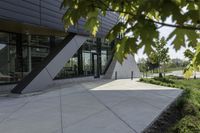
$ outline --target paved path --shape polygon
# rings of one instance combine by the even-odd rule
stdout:
[[[184,77],[183,72],[183,70],[176,70],[178,71],[174,71],[167,73],[164,74],[168,76],[171,75],[172,75],[180,77]],[[150,76],[147,77],[157,77],[160,75],[157,73],[153,73],[155,74],[151,74]],[[199,78],[200,78],[200,72],[196,72],[196,77]],[[194,75],[189,78],[194,78],[195,73],[192,74]]]
[[[64,85],[56,88],[56,90],[47,92],[39,95],[29,96],[21,96],[16,98],[12,97],[0,97],[0,133],[129,133],[140,132],[150,124],[177,96],[181,94],[181,90],[136,82],[135,80],[117,80],[113,81],[103,80],[98,81],[77,83]]]
[[[173,72],[166,74],[168,75],[172,75],[176,76],[183,77],[183,71],[171,71]],[[200,72],[196,72],[196,77],[199,78],[200,78]],[[195,73],[194,72],[192,77],[191,75],[191,78],[193,78]]]

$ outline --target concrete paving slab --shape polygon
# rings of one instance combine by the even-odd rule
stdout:
[[[105,110],[107,111],[103,111],[95,115],[88,118],[87,120],[81,121],[75,125],[71,126],[67,128],[64,128],[64,132],[67,133],[132,133],[136,132],[131,129],[125,124],[123,122],[118,120],[114,114],[109,111]]]
[[[0,124],[0,132],[5,133],[29,133],[43,132],[47,133],[48,132],[55,131],[55,129],[60,129],[60,120],[59,101],[57,96],[57,99],[48,99],[48,101],[44,100],[39,101],[35,102],[30,102],[25,105],[20,109],[19,109],[12,114],[5,120]]]
[[[49,92],[42,93],[37,95],[14,97],[0,97],[0,133],[62,133],[62,131],[66,133],[128,133],[141,132],[159,116],[161,112],[175,100],[182,92],[182,91],[178,89],[159,86],[137,82],[136,80],[122,79],[124,80],[98,80],[90,82],[83,82],[72,84],[64,84],[52,87]]]
[[[116,105],[117,106],[112,107],[112,110],[117,113],[119,117],[125,121],[134,129],[138,132],[142,132],[145,126],[146,128],[152,121],[153,120],[159,115],[160,111],[160,109],[147,103],[140,101],[139,101],[135,99],[130,99],[126,101],[125,101],[120,104]]]

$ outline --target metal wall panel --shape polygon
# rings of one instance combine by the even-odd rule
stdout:
[[[61,11],[60,6],[61,0],[1,0],[0,3],[0,19],[15,21],[21,23],[26,23],[34,25],[42,26],[43,27],[47,27],[51,29],[55,29],[57,30],[64,31],[64,26],[62,20],[63,13],[66,12],[62,9]],[[106,17],[104,17],[100,16],[101,21],[102,20],[100,29],[98,35],[100,36],[104,36],[108,31],[118,20],[118,15],[113,13],[108,12]],[[75,26],[73,26],[68,30],[72,32],[77,32],[81,34],[88,34],[88,32],[83,30],[83,26],[85,21],[84,20],[80,20],[78,24]]]

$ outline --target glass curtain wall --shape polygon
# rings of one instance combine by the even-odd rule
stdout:
[[[70,57],[70,59],[65,65],[63,68],[56,77],[57,78],[61,79],[64,78],[69,77],[67,78],[74,77],[78,76],[78,58],[76,53],[71,59]]]
[[[17,82],[24,78],[24,77],[39,65],[46,58],[50,52],[50,37],[46,36],[29,35],[21,34],[10,33],[4,32],[0,32],[0,83],[6,83]]]
[[[9,82],[14,82],[19,80],[21,75],[18,75],[18,72],[16,66],[18,66],[17,63],[18,63],[16,59],[17,55],[16,44],[16,35],[0,32],[0,83]]]
[[[110,59],[111,61],[112,55],[112,48],[111,43],[110,45],[107,41],[103,41],[101,47],[101,73],[102,75],[105,70],[108,62]]]
[[[111,47],[109,43],[104,41],[101,41],[101,47],[97,47],[97,43],[96,38],[88,38],[88,39],[81,47],[78,51],[65,65],[65,66],[59,73],[56,77],[55,79],[60,79],[76,77],[91,76],[95,76],[95,66],[99,64],[98,69],[101,70],[100,72],[102,75],[108,62],[111,57],[112,52],[111,51]],[[95,65],[96,59],[94,55],[97,55],[100,59],[100,63],[96,64]],[[100,51],[99,55],[98,52],[98,51]],[[100,50],[97,49],[100,48]]]
[[[95,40],[93,39],[88,39],[82,47],[82,55],[83,71],[83,76],[89,76],[93,75],[93,71],[92,60],[92,54],[97,52],[97,48],[95,42]]]
[[[92,74],[92,53],[95,53],[96,51],[96,45],[93,44],[93,39],[88,39],[77,52],[65,65],[61,71],[58,74],[55,79],[60,79],[76,77],[89,76],[93,75]]]
[[[51,52],[54,48],[56,44],[62,41],[65,37],[51,36],[47,36],[31,35],[10,33],[4,32],[0,32],[0,83],[7,83],[18,82],[31,72],[31,71],[39,66]],[[64,67],[59,73],[56,77],[56,79],[87,76],[92,76],[96,74],[95,72],[102,74],[112,53],[110,45],[101,39],[100,44],[97,44],[97,38],[89,38],[81,47],[73,57],[66,63]],[[98,72],[96,70],[97,68]]]

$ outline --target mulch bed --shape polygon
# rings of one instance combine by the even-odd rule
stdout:
[[[181,115],[179,110],[178,109],[176,105],[176,102],[174,102],[170,107],[159,116],[157,120],[156,120],[147,128],[142,132],[145,133],[167,133],[172,131],[169,131],[175,123],[181,119]]]

